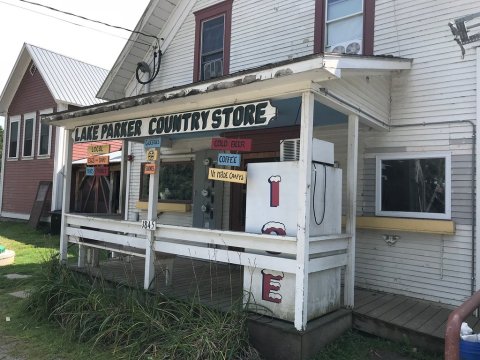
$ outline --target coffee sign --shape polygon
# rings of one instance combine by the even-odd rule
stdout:
[[[269,100],[260,102],[248,103],[216,108],[181,113],[171,114],[132,120],[127,120],[110,123],[92,125],[76,127],[72,135],[75,143],[83,142],[156,136],[211,131],[217,131],[249,128],[268,125],[276,116],[277,112],[276,107],[272,106]]]

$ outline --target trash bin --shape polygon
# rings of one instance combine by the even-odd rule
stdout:
[[[466,341],[462,339],[460,339],[460,359],[463,360],[473,360],[480,359],[480,342],[476,342]]]
[[[51,217],[50,222],[50,232],[52,235],[56,235],[60,234],[61,224],[61,219],[62,211],[60,210],[55,210],[50,212]]]

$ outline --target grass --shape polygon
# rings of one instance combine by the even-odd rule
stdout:
[[[245,334],[242,329],[232,343],[227,341],[244,320],[243,315],[239,313],[228,316],[191,303],[175,301],[173,306],[168,300],[157,297],[146,297],[144,292],[136,293],[130,289],[100,287],[101,291],[93,291],[91,279],[81,277],[53,283],[45,282],[46,278],[56,272],[66,278],[74,275],[67,273],[61,267],[52,267],[58,263],[45,262],[59,248],[59,237],[32,230],[24,222],[0,222],[0,244],[16,252],[15,264],[0,268],[0,343],[11,342],[10,351],[27,359],[102,360],[117,358],[122,354],[126,357],[162,358],[161,354],[168,351],[176,355],[169,358],[188,359],[193,353],[202,354],[206,351],[221,350],[216,355],[199,357],[207,359],[228,358],[229,350],[240,349],[238,353],[245,359],[255,358],[256,354],[246,346]],[[353,360],[394,359],[431,360],[442,359],[437,356],[418,351],[407,344],[399,344],[351,331],[324,349],[312,360]],[[41,305],[42,297],[33,297],[26,303],[8,294],[15,291],[42,287],[46,286],[43,299],[52,299],[52,294],[57,294],[57,307],[54,311],[52,303]],[[10,280],[2,276],[9,273],[30,274],[31,278],[23,280]],[[136,341],[124,341],[129,338],[134,340],[142,338],[143,346]],[[80,326],[73,326],[75,318],[80,320]],[[95,317],[103,314],[103,321],[96,321]],[[25,312],[25,305],[30,305],[30,312]],[[115,300],[125,299],[121,305]],[[170,326],[170,333],[165,331],[166,326]],[[184,316],[190,313],[202,316]],[[146,343],[152,344],[151,348],[145,347]],[[72,251],[69,255],[73,259],[75,255]],[[168,321],[179,318],[183,321]],[[68,289],[67,283],[74,286]]]
[[[322,352],[311,360],[392,360],[401,359],[422,360],[442,360],[443,356],[422,351],[406,343],[397,343],[355,331],[349,331],[336,341],[328,345]]]

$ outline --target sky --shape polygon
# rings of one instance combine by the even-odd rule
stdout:
[[[125,44],[131,33],[119,30],[85,21],[80,19],[55,12],[17,0],[0,0],[0,93],[2,92],[22,47],[25,42],[37,46],[110,70]],[[134,28],[150,0],[31,0],[38,3],[114,25],[120,26],[130,29]],[[0,124],[3,128],[4,119],[0,116]]]

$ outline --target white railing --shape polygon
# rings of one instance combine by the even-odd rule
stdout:
[[[295,273],[296,263],[297,242],[295,237],[287,236],[277,237],[277,236],[195,228],[167,225],[156,225],[154,247],[155,251],[200,259],[264,268],[291,273]],[[66,233],[69,237],[69,242],[118,251],[122,251],[118,246],[125,247],[127,253],[137,253],[142,257],[147,245],[146,233],[148,230],[142,229],[140,222],[123,221],[105,218],[80,215],[68,214]],[[346,265],[349,234],[319,236],[310,238],[310,250],[309,273],[315,272]]]

